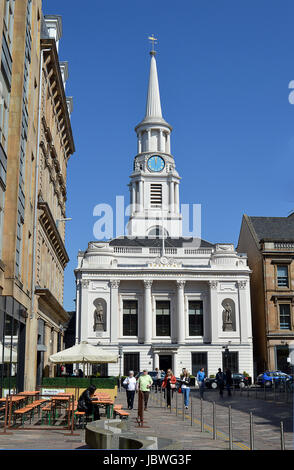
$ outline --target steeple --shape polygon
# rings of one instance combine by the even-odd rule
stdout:
[[[157,69],[156,61],[155,56],[155,51],[150,51],[151,59],[149,81],[147,98],[146,109],[145,120],[152,118],[162,118],[162,112],[161,107],[159,87]]]
[[[160,96],[158,76],[156,60],[155,56],[156,52],[153,48],[150,52],[151,59],[150,64],[149,81],[148,86],[146,106],[146,110],[144,119],[137,125],[135,129],[137,133],[141,130],[141,127],[150,124],[156,124],[165,126],[165,132],[167,127],[171,132],[172,128],[163,118],[162,115],[161,101]]]
[[[182,218],[179,205],[179,187],[180,177],[176,170],[174,158],[171,153],[170,138],[172,127],[163,119],[161,104],[157,68],[154,46],[150,52],[151,58],[145,117],[135,128],[137,136],[137,154],[134,160],[133,172],[130,177],[131,181],[129,185],[131,209],[128,227],[128,233],[133,236],[151,236],[164,233],[162,243],[164,253],[165,236],[180,236]],[[156,39],[148,37],[153,41]]]

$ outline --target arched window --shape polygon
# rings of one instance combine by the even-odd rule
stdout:
[[[165,238],[169,236],[169,234],[167,230],[161,226],[153,226],[155,227],[151,227],[148,233],[148,237],[151,238],[162,238],[163,235],[163,233]]]

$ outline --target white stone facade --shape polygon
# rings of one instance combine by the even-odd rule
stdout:
[[[174,158],[170,152],[170,135],[172,128],[162,117],[155,57],[154,51],[151,55],[150,74],[145,118],[136,128],[138,143],[138,153],[135,157],[133,171],[130,177],[130,197],[132,206],[129,223],[129,236],[101,242],[90,242],[86,251],[78,253],[78,266],[75,271],[77,288],[76,315],[76,342],[85,341],[107,348],[114,353],[122,352],[119,364],[108,364],[108,374],[116,376],[127,371],[126,366],[135,367],[130,361],[130,352],[136,359],[137,370],[171,367],[178,377],[183,367],[196,374],[201,365],[205,367],[207,376],[226,366],[223,362],[224,349],[228,346],[233,369],[237,372],[245,371],[253,377],[253,364],[250,295],[250,270],[247,264],[247,256],[238,254],[231,244],[212,244],[203,240],[182,238],[182,216],[179,209],[179,185],[180,177],[176,171]],[[103,322],[99,330],[95,330],[94,321],[95,310],[98,304],[103,312]],[[152,156],[156,159],[153,167],[148,163]],[[158,231],[150,239],[150,233],[156,226]],[[160,188],[158,196],[152,184]],[[224,320],[226,310],[231,320]],[[154,190],[154,199],[150,197],[150,189]],[[162,167],[156,168],[158,161],[162,163]]]
[[[86,252],[79,252],[76,274],[77,282],[77,342],[86,340],[93,344],[99,344],[117,353],[119,344],[123,347],[123,353],[140,352],[140,369],[147,367],[150,371],[159,366],[159,355],[172,355],[171,365],[177,375],[184,366],[192,371],[192,353],[207,352],[207,374],[215,374],[219,366],[223,367],[222,359],[223,347],[229,344],[229,352],[238,352],[239,371],[253,374],[252,342],[249,279],[250,271],[247,265],[247,258],[236,253],[232,245],[218,245],[211,247],[201,248],[183,247],[165,249],[170,264],[163,264],[164,260],[158,258],[161,249],[153,247],[119,246],[104,242],[90,242]],[[123,336],[123,300],[138,300],[138,336]],[[156,336],[156,304],[157,300],[170,300],[170,336]],[[203,336],[189,336],[189,301],[198,300],[203,301]],[[222,311],[224,299],[231,299],[235,308],[235,331],[223,331]],[[104,299],[106,307],[105,331],[97,332],[93,331],[95,303],[98,299]],[[119,364],[109,364],[109,375],[119,375]],[[122,356],[121,371],[125,367]],[[118,238],[114,243],[121,243]]]

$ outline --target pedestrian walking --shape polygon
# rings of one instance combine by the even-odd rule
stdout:
[[[123,385],[126,390],[127,400],[128,409],[133,409],[134,398],[136,389],[136,384],[137,382],[135,376],[134,378],[134,373],[133,371],[129,371],[129,376],[123,381]]]
[[[199,388],[200,394],[200,398],[204,399],[205,380],[205,374],[203,366],[198,372],[197,375],[197,381]]]
[[[159,391],[161,394],[161,379],[162,371],[157,368],[155,368],[156,375],[155,378],[155,393],[157,393]]]
[[[220,369],[219,367],[218,372],[216,375],[216,381],[219,389],[219,393],[221,397],[223,396],[223,392],[225,384],[225,374],[221,371],[221,367]]]
[[[151,377],[148,373],[146,369],[144,369],[137,382],[136,390],[138,391],[142,391],[143,392],[144,402],[144,410],[147,411],[148,401],[150,393],[150,391],[153,381]]]
[[[231,396],[231,388],[232,382],[233,384],[231,371],[228,367],[228,369],[226,369],[225,378],[226,387],[228,394],[228,396]]]
[[[183,367],[182,372],[182,373],[180,377],[181,381],[181,388],[184,398],[184,404],[186,409],[188,409],[189,404],[190,386],[190,375],[187,369]]]
[[[173,397],[173,393],[176,388],[176,378],[173,374],[172,370],[170,369],[168,369],[165,377],[162,383],[162,388],[167,391],[166,392],[167,408],[171,407],[171,392],[172,390],[172,395]]]

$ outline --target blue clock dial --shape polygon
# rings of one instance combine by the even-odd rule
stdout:
[[[147,165],[149,170],[151,171],[158,172],[162,171],[165,165],[164,159],[161,157],[157,155],[152,155],[148,160]]]

